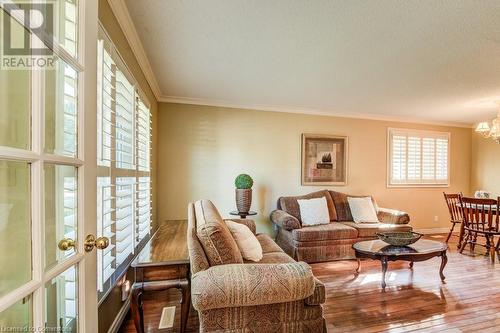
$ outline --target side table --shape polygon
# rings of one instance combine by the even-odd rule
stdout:
[[[232,211],[231,210],[230,215],[236,216],[240,216],[241,219],[245,219],[248,216],[252,216],[257,215],[257,212],[253,211],[245,212]]]
[[[190,287],[190,266],[186,240],[187,234],[187,221],[174,221],[163,223],[131,264],[135,272],[135,282],[132,287],[131,296],[131,312],[137,332],[144,333],[144,321],[142,296],[144,292],[163,291],[171,288],[175,288],[180,290],[182,294],[181,307],[181,315],[180,332],[185,333],[191,300]]]

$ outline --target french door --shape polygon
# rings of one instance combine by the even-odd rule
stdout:
[[[92,239],[96,232],[96,65],[97,17],[97,0],[64,0],[24,1],[0,0],[2,28],[9,27],[9,33],[0,32],[0,42],[4,51],[7,43],[18,46],[29,43],[30,47],[49,48],[54,63],[48,67],[0,68],[0,330],[13,331],[24,327],[27,331],[97,332],[96,247],[105,248],[107,239]],[[29,21],[24,15],[31,15],[29,4],[53,4],[35,13],[44,16],[50,11],[54,19],[50,34],[36,34],[37,25],[32,25],[36,15]]]

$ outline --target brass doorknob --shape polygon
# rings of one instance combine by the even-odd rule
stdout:
[[[75,241],[71,239],[67,238],[63,239],[58,243],[58,248],[62,251],[66,251],[72,248],[75,248]]]
[[[86,237],[84,244],[84,248],[86,252],[88,252],[92,251],[94,247],[101,250],[107,248],[109,245],[109,239],[106,237],[100,237],[96,238],[94,235],[90,234]]]

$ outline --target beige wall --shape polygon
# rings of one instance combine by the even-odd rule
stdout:
[[[223,216],[229,216],[228,212],[235,209],[234,196],[234,177],[240,173],[248,173],[255,179],[253,209],[257,211],[258,229],[262,232],[272,232],[268,216],[276,206],[278,196],[306,193],[324,188],[320,186],[300,186],[301,154],[301,133],[339,134],[349,136],[348,186],[330,188],[353,194],[373,194],[380,206],[400,209],[410,212],[415,228],[441,228],[449,226],[449,217],[442,195],[443,191],[469,191],[470,179],[471,129],[344,118],[188,105],[159,103],[159,124],[158,161],[159,165],[158,178],[159,221],[186,218],[187,203],[192,200],[208,198],[214,201]],[[386,146],[388,127],[426,129],[451,132],[451,188],[386,188]],[[434,222],[434,216],[438,216],[438,222]]]
[[[472,131],[472,156],[471,179],[471,193],[477,190],[483,190],[491,192],[493,197],[500,196],[500,145],[490,139],[486,139]]]

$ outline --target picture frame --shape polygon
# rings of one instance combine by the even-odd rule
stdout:
[[[302,134],[301,159],[301,184],[304,186],[343,186],[347,185],[348,157],[348,136],[316,134]]]

